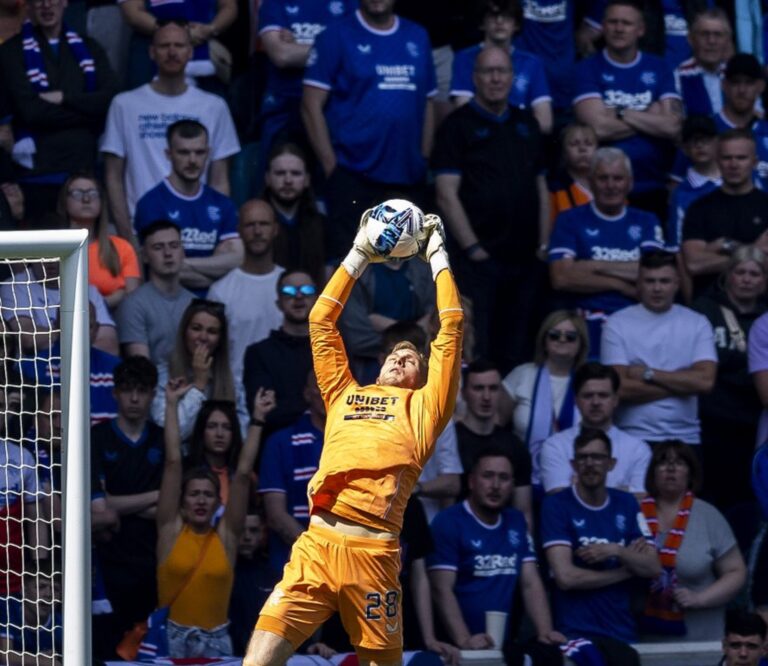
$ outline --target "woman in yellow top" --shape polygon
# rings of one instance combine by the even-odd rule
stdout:
[[[244,525],[252,471],[259,447],[264,419],[275,405],[274,392],[259,389],[255,398],[248,432],[229,486],[229,498],[222,518],[214,529],[212,522],[220,503],[220,489],[218,476],[206,467],[193,468],[182,475],[182,460],[177,405],[180,397],[191,387],[184,378],[173,378],[166,384],[165,460],[156,516],[158,531],[157,553],[158,565],[158,603],[160,607],[170,606],[167,630],[170,656],[175,658],[232,656],[232,646],[228,631],[228,610],[232,588],[238,541]]]
[[[98,289],[111,309],[115,309],[125,296],[140,285],[140,269],[136,253],[132,245],[125,239],[109,234],[108,223],[109,219],[104,191],[99,181],[93,176],[84,173],[70,176],[64,184],[60,192],[57,212],[66,219],[70,228],[85,229],[89,232],[89,283]]]

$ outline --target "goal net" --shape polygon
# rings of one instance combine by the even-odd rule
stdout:
[[[87,252],[87,233],[77,230],[0,233],[0,662],[64,666],[90,664],[90,534]]]

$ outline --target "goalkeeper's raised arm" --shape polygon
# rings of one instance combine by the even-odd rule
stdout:
[[[327,404],[353,382],[344,345],[337,327],[337,321],[356,281],[366,269],[369,263],[387,262],[388,257],[377,252],[370,243],[365,231],[369,210],[362,217],[353,246],[322,292],[309,316],[312,351],[319,388]],[[461,356],[461,340],[463,316],[459,294],[450,269],[442,222],[437,215],[427,215],[419,239],[420,250],[419,257],[429,263],[437,289],[437,306],[442,328],[432,346],[428,387],[431,391],[427,401],[436,408],[447,402],[452,412],[456,393],[442,391],[436,386],[437,376],[454,377],[457,388]],[[406,386],[393,381],[396,369],[388,368],[386,360],[376,384],[399,385],[404,388],[418,388],[425,383],[416,381],[414,385]],[[450,415],[441,420],[437,435],[443,429]],[[428,375],[426,366],[419,371],[422,378]],[[444,404],[439,412],[446,412]]]

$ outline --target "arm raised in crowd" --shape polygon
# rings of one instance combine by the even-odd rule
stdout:
[[[234,564],[237,556],[238,541],[244,527],[252,476],[261,441],[264,421],[267,415],[275,406],[275,392],[258,387],[245,440],[238,459],[236,468],[230,482],[229,496],[223,516],[217,528],[219,534],[224,544],[229,560]]]

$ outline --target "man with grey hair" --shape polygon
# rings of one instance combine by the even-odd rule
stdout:
[[[590,351],[594,358],[599,352],[600,331],[606,317],[636,300],[636,283],[641,252],[664,248],[660,223],[654,215],[626,206],[626,199],[633,186],[632,168],[626,154],[618,148],[604,147],[596,151],[591,162],[589,180],[594,199],[591,203],[570,209],[558,215],[550,240],[548,254],[550,277],[554,289],[561,292],[571,307],[578,308],[584,313],[590,334]]]
[[[721,8],[709,8],[696,14],[689,30],[688,39],[692,49],[693,56],[679,64],[674,71],[676,86],[682,98],[687,116],[700,115],[711,116],[721,111],[723,104],[723,95],[721,85],[727,59],[732,49],[732,29],[727,15]]]

